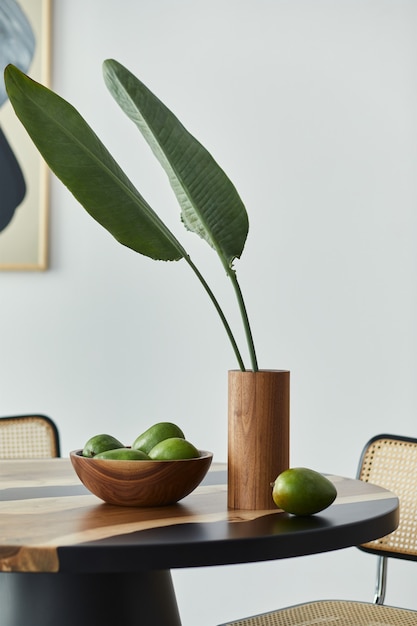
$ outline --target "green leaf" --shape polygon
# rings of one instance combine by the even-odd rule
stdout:
[[[184,249],[136,189],[96,135],[74,107],[50,90],[32,80],[14,66],[9,65],[5,71],[5,81],[8,95],[18,117],[49,166],[90,214],[121,243],[139,253],[158,260],[178,260],[186,256]]]
[[[109,90],[122,109],[137,126],[165,170],[181,207],[181,214],[184,225],[207,241],[217,252],[227,271],[232,267],[233,260],[242,254],[248,231],[248,219],[246,210],[234,186],[206,149],[190,134],[173,114],[151,91],[123,66],[114,60],[106,60],[103,66],[104,79]]]

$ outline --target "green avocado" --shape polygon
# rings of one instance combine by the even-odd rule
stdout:
[[[176,460],[196,458],[200,456],[198,450],[194,445],[183,438],[177,437],[173,437],[161,441],[149,451],[149,457],[153,460]]]
[[[93,457],[102,452],[113,449],[119,448],[123,448],[125,445],[112,436],[107,434],[100,434],[92,437],[87,441],[82,451],[82,456],[89,457]]]
[[[287,469],[279,475],[273,484],[273,489],[272,496],[275,503],[278,507],[289,513],[302,516],[311,515],[319,512],[330,506],[337,496],[337,490],[333,483],[323,475],[313,470],[306,468],[301,467]]]
[[[149,460],[149,456],[141,450],[135,450],[128,448],[123,447],[121,448],[113,449],[105,451],[95,455],[94,459],[121,460]]]
[[[176,437],[184,439],[184,433],[176,424],[168,422],[161,422],[153,425],[135,439],[132,445],[132,449],[139,449],[148,454],[150,450],[156,446],[160,442],[169,438]]]

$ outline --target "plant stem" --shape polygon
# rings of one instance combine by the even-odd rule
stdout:
[[[230,327],[224,314],[214,294],[198,269],[194,264],[188,254],[184,253],[184,258],[194,272],[201,283],[216,309],[216,310],[220,317],[227,334],[231,343],[241,371],[245,371],[245,366],[235,339]],[[244,301],[240,295],[242,303]],[[250,324],[247,321],[247,326]]]
[[[247,342],[249,350],[252,367],[253,371],[256,372],[259,370],[258,366],[255,348],[251,329],[248,316],[247,311],[241,290],[237,278],[235,270],[229,270],[228,274],[233,284],[238,301],[239,307],[241,314]]]

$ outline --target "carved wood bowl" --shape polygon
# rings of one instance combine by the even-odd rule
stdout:
[[[177,502],[192,492],[201,482],[208,471],[212,461],[212,452],[200,450],[200,456],[196,458],[180,460],[122,460],[98,459],[83,457],[80,449],[69,453],[71,462],[79,478],[88,490],[107,503],[122,506],[149,507],[169,505]]]

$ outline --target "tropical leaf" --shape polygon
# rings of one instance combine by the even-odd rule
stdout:
[[[241,369],[245,369],[240,352],[229,324],[213,292],[181,244],[139,193],[97,136],[73,106],[52,91],[32,80],[14,66],[10,65],[5,69],[5,82],[8,95],[18,117],[50,167],[92,217],[111,233],[119,242],[141,254],[160,260],[177,260],[184,258],[199,280],[214,305],[227,333]],[[245,305],[233,266],[233,260],[242,254],[248,231],[248,220],[246,210],[232,183],[203,146],[193,138],[177,119],[142,83],[115,61],[107,61],[104,66],[106,83],[122,108],[137,124],[166,171],[180,203],[183,221],[187,228],[203,237],[217,252],[233,284],[239,304],[254,372],[258,369],[255,351]]]
[[[187,255],[181,245],[137,190],[90,127],[72,105],[50,90],[29,78],[15,67],[10,65],[5,69],[5,82],[9,98],[18,117],[50,167],[88,212],[121,243],[139,253],[158,260],[177,260]]]
[[[241,256],[248,232],[248,219],[246,210],[233,184],[206,149],[189,133],[171,111],[140,81],[130,72],[118,62],[110,59],[104,62],[103,69],[105,82],[109,90],[122,109],[137,126],[165,170],[181,207],[181,216],[185,226],[207,241],[218,253],[227,271],[231,268],[234,259]]]

